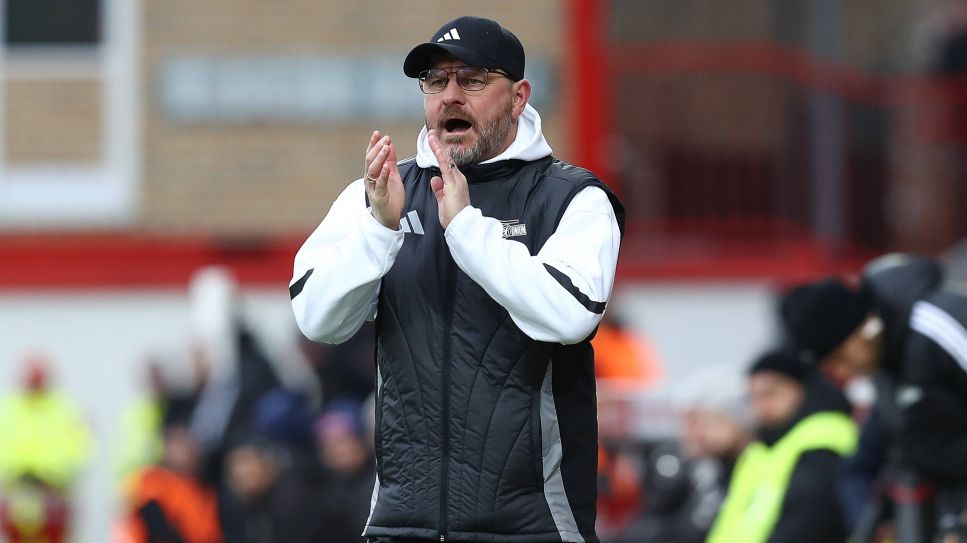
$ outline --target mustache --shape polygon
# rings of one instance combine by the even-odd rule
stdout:
[[[442,111],[441,115],[438,121],[438,126],[442,128],[447,122],[453,119],[460,119],[468,121],[473,125],[476,125],[476,120],[470,112],[458,107],[448,107]]]

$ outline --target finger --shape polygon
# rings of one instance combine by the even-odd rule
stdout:
[[[381,133],[377,130],[372,134],[367,147],[366,151],[367,155],[371,149],[372,150],[373,146],[381,139]]]
[[[439,140],[435,130],[430,130],[428,134],[428,140],[431,150],[440,164],[440,158],[443,153],[442,147]]]
[[[384,164],[376,180],[373,193],[380,197],[384,196],[387,191],[387,184],[390,172],[390,168],[388,164]]]
[[[386,136],[379,139],[367,153],[365,161],[365,169],[368,176],[376,177],[380,170],[382,164],[374,165],[374,161],[376,161],[380,153],[389,142],[389,137]]]
[[[447,179],[447,175],[452,168],[452,162],[449,157],[447,157],[437,137],[435,130],[431,130],[428,135],[428,139],[431,148],[436,158],[445,182]]]
[[[389,153],[390,147],[383,145],[367,168],[366,172],[369,180],[373,178],[377,178],[380,174],[384,166]]]
[[[432,152],[433,152],[435,155],[440,148],[440,144],[438,139],[436,133],[435,129],[430,129],[428,132],[428,141]]]
[[[437,198],[438,201],[441,200],[444,194],[444,183],[443,179],[439,176],[435,176],[430,179],[431,188]]]
[[[387,164],[389,164],[391,169],[391,175],[399,176],[399,172],[397,162],[397,155],[394,144],[390,143],[389,146],[389,153],[387,157]]]
[[[374,131],[367,149],[364,160],[364,170],[368,172],[368,169],[376,153],[378,153],[380,143],[382,138],[376,136],[380,135],[378,131]]]
[[[458,182],[462,175],[451,157],[443,150],[435,131],[430,131],[429,140],[431,147],[437,159],[443,181],[447,184]]]

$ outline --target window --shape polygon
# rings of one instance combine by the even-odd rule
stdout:
[[[128,224],[134,218],[138,164],[136,88],[137,64],[138,0],[0,0],[0,185],[0,229]]]
[[[6,0],[4,5],[5,41],[9,46],[28,45],[97,45],[101,40],[101,19],[100,0]]]

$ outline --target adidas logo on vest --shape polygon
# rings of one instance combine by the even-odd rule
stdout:
[[[416,210],[411,210],[401,219],[400,226],[404,233],[413,233],[421,235],[425,234],[421,221]]]

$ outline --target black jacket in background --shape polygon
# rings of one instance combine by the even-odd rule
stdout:
[[[903,264],[868,270],[864,277],[864,286],[884,323],[884,338],[880,366],[887,380],[895,384],[895,397],[878,400],[889,406],[885,424],[893,433],[896,461],[902,466],[915,468],[940,486],[964,484],[967,480],[967,292],[942,288],[942,269],[934,260],[916,257]]]
[[[896,400],[899,416],[898,446],[903,459],[941,487],[951,485],[955,486],[967,483],[967,328],[967,295],[957,292],[940,290],[932,293],[915,303],[911,315],[903,362],[899,372]]]

